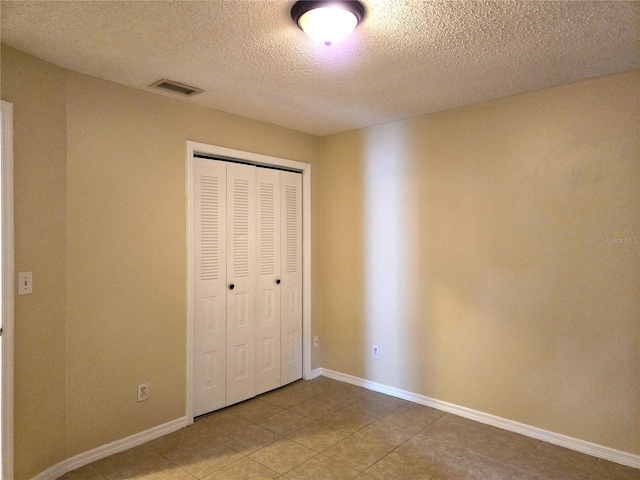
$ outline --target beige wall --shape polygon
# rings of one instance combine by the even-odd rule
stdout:
[[[638,70],[522,95],[467,108],[323,138],[321,142],[323,168],[322,197],[323,367],[639,455],[640,451],[640,244],[640,74]],[[380,345],[380,360],[371,358],[371,344]]]
[[[66,156],[64,70],[2,47],[1,99],[13,103],[14,143],[15,272],[33,271],[34,294],[15,297],[15,420],[14,425],[15,479],[27,478],[65,459],[65,336]]]
[[[2,99],[14,103],[16,231],[16,271],[33,270],[35,289],[33,296],[16,298],[16,437],[16,478],[29,478],[69,457],[181,417],[185,414],[186,328],[186,140],[190,140],[312,163],[312,216],[319,216],[319,140],[315,137],[139,91],[63,70],[4,46],[2,50]],[[136,385],[142,381],[150,382],[150,401],[136,403]],[[313,303],[313,333],[320,334],[320,301]],[[319,368],[320,356],[316,349],[311,367]],[[319,238],[319,224],[314,226],[312,244]],[[314,283],[319,286],[319,273],[314,273]]]
[[[186,278],[186,141],[191,140],[313,163],[318,155],[318,140],[313,137],[170,100],[78,74],[67,73],[68,194],[67,317],[67,452],[72,455],[183,416],[185,412]],[[136,403],[136,385],[143,381],[150,382],[150,401]],[[101,428],[87,429],[87,425],[97,425]]]

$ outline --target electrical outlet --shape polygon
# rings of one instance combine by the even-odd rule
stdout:
[[[373,358],[379,358],[379,348],[377,345],[373,345],[372,348],[372,354]]]
[[[313,346],[314,348],[318,348],[319,346],[319,336],[314,336],[313,339]]]
[[[147,383],[142,383],[138,385],[137,390],[137,401],[140,402],[147,400],[149,397],[149,384]]]

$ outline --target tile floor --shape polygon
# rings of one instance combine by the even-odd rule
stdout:
[[[409,402],[323,377],[309,381],[301,381],[197,419],[193,425],[145,444],[101,460],[64,475],[61,480],[143,479],[148,480],[195,480],[325,479],[432,480],[456,479],[561,480],[613,480],[640,479],[640,470],[619,465]]]

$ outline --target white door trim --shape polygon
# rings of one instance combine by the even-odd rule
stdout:
[[[272,166],[298,171],[302,174],[303,250],[303,379],[311,379],[311,164],[300,162],[254,153],[205,144],[187,140],[186,165],[187,193],[187,314],[186,409],[186,415],[188,423],[193,423],[193,308],[192,281],[194,270],[191,250],[193,230],[192,219],[193,213],[192,194],[194,186],[192,184],[192,157],[196,153],[246,161],[257,165]]]
[[[13,470],[14,464],[13,449],[14,394],[13,390],[14,380],[14,225],[13,192],[13,104],[1,101],[1,136],[2,160],[1,171],[2,193],[2,210],[1,214],[2,228],[2,309],[3,325],[2,348],[2,394],[1,398],[2,424],[1,432],[2,438],[2,479],[11,479],[15,476]]]

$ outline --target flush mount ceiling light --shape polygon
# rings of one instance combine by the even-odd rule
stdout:
[[[364,17],[365,11],[364,5],[358,1],[303,1],[295,2],[291,10],[291,16],[293,20],[312,40],[329,46],[340,42],[346,39]]]

